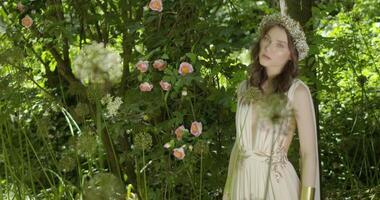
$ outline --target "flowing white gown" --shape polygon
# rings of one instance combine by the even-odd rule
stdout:
[[[228,200],[298,200],[300,195],[300,189],[301,185],[297,174],[293,166],[287,159],[287,152],[293,138],[296,125],[294,117],[284,120],[276,126],[270,125],[271,123],[257,114],[263,109],[254,103],[244,104],[241,100],[241,94],[246,88],[246,81],[243,81],[238,88],[238,103],[236,115],[236,140],[231,154],[227,180],[223,199]],[[304,84],[301,80],[295,79],[286,94],[288,98],[287,108],[291,107],[295,89],[300,84]],[[319,167],[317,167],[315,181],[316,190],[315,199],[319,200]],[[318,142],[316,140],[305,140],[305,142]],[[318,162],[318,152],[316,147],[317,164]],[[311,109],[314,117],[314,111],[312,107]],[[313,134],[317,135],[315,130]],[[315,116],[314,119],[314,127],[315,125]]]

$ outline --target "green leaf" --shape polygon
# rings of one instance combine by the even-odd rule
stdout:
[[[186,53],[186,55],[189,59],[190,57],[191,63],[195,63],[196,61],[197,55],[193,53]]]

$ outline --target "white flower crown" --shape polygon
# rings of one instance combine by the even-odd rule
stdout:
[[[290,16],[286,15],[283,15],[279,13],[274,13],[276,14],[267,15],[263,18],[259,26],[259,35],[261,35],[264,28],[265,27],[269,25],[281,25],[289,32],[297,50],[298,54],[298,59],[299,61],[303,59],[307,56],[309,49],[306,39],[305,35],[301,26],[297,21],[293,20]]]

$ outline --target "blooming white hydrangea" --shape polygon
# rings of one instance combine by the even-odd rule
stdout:
[[[122,74],[122,68],[121,59],[120,55],[104,47],[104,43],[95,43],[95,42],[90,45],[87,45],[82,48],[80,52],[77,56],[74,61],[73,70],[74,74],[80,79],[82,83],[87,85],[91,83],[103,84],[107,82],[116,83],[120,81]]]

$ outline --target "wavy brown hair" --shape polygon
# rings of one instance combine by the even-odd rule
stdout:
[[[263,91],[262,84],[269,78],[266,72],[265,67],[260,64],[259,59],[260,46],[260,42],[266,34],[272,27],[277,26],[281,28],[286,31],[288,42],[288,47],[290,51],[290,55],[291,59],[285,65],[280,74],[273,78],[272,82],[273,88],[273,93],[284,93],[288,91],[294,78],[298,76],[299,69],[298,68],[298,53],[292,39],[290,34],[282,25],[278,24],[272,24],[264,27],[262,33],[259,38],[254,44],[251,49],[251,62],[249,72],[249,78],[248,76],[250,86],[256,87]]]

